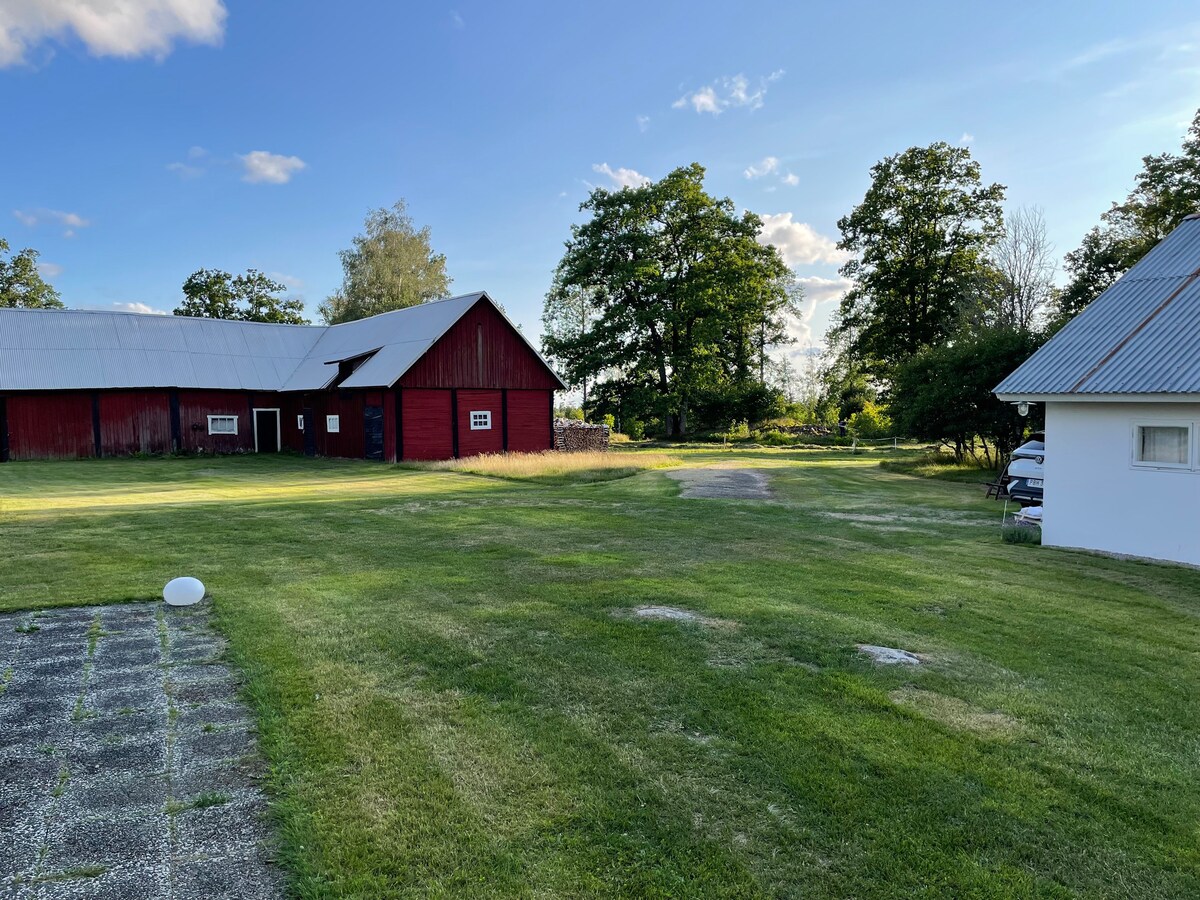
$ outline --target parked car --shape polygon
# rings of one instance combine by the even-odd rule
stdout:
[[[1001,480],[1006,495],[1024,506],[1041,506],[1043,498],[1045,446],[1044,433],[1038,432],[1032,435],[1030,440],[1013,451],[1009,463]]]

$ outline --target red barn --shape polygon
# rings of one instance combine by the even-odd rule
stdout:
[[[100,311],[0,309],[0,459],[72,458],[179,452],[275,452],[286,448],[305,454],[393,461],[441,459],[489,452],[545,450],[552,446],[553,392],[565,385],[486,293],[474,293],[333,326],[300,326]]]

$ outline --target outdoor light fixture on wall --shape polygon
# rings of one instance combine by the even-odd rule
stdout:
[[[1023,417],[1028,416],[1030,409],[1030,403],[1027,401],[1020,401],[1015,404],[1018,414]]]

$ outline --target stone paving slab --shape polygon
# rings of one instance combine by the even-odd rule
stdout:
[[[68,898],[124,898],[178,900],[221,897],[269,900],[283,896],[281,875],[271,862],[272,844],[259,782],[262,771],[252,717],[236,695],[237,680],[221,660],[224,644],[210,626],[208,603],[184,609],[141,603],[0,615],[0,857],[0,899],[61,900]]]

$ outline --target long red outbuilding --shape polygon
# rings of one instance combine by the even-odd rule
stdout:
[[[552,448],[553,392],[565,385],[486,293],[474,293],[329,327],[270,324],[104,311],[0,309],[0,460],[121,456],[136,454],[270,452],[286,449],[311,455],[384,460],[432,460],[503,451],[537,451]]]

